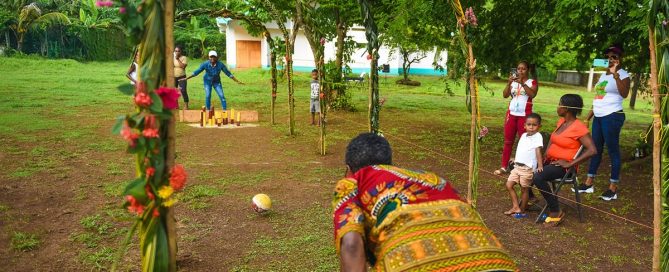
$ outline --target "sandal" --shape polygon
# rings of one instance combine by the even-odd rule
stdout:
[[[528,217],[529,215],[526,213],[516,213],[512,214],[512,217],[516,219],[523,219]]]
[[[549,217],[551,216],[546,217],[545,221],[543,225],[546,227],[550,228],[551,227],[557,227],[561,222],[562,224],[562,220],[565,214],[562,210],[558,216],[559,217]]]
[[[495,175],[502,175],[507,174],[509,173],[507,169],[505,168],[501,168],[496,170],[493,172]]]

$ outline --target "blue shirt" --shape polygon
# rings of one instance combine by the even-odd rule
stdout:
[[[215,66],[212,65],[210,61],[205,61],[193,72],[192,76],[197,76],[203,71],[205,71],[205,75],[203,77],[204,82],[207,83],[220,82],[220,75],[221,71],[230,78],[234,77],[227,68],[221,61],[217,61]]]

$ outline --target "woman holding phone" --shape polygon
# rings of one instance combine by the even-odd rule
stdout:
[[[594,89],[595,93],[592,110],[588,114],[587,121],[592,120],[592,137],[594,141],[597,153],[590,161],[587,180],[577,189],[582,193],[594,193],[593,183],[602,159],[604,145],[606,145],[610,160],[611,170],[608,189],[601,194],[600,198],[606,201],[614,200],[618,198],[618,194],[617,190],[620,177],[621,163],[621,158],[619,142],[621,129],[625,120],[625,115],[623,111],[623,100],[629,95],[630,81],[629,74],[621,66],[621,59],[624,53],[622,45],[618,44],[613,44],[604,51],[609,63],[606,73],[601,76]]]
[[[524,126],[526,116],[532,113],[532,99],[537,95],[538,89],[538,82],[534,79],[530,79],[529,74],[531,67],[527,61],[521,61],[511,73],[503,93],[504,98],[512,97],[506,114],[504,126],[504,144],[501,162],[501,167],[493,173],[498,175],[509,174],[509,161],[514,143],[516,139],[516,135],[520,138],[525,131]],[[534,75],[534,68],[531,73]]]

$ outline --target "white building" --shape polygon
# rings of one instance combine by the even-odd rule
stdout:
[[[217,22],[221,30],[225,29],[226,37],[226,61],[228,67],[233,68],[269,67],[269,47],[264,36],[256,37],[249,34],[244,27],[240,25],[238,20],[217,18]],[[310,71],[315,68],[315,64],[311,48],[302,30],[301,29],[296,38],[293,58],[295,71]],[[398,50],[382,46],[379,51],[379,66],[387,63],[390,67],[390,75],[400,75],[402,68],[402,58]],[[446,72],[436,71],[432,65],[434,60],[435,52],[424,52],[427,57],[411,65],[410,74],[415,75],[442,75]],[[356,49],[349,64],[354,73],[369,73],[370,65],[365,48]],[[356,42],[367,45],[364,27],[354,26],[346,34]],[[335,60],[335,41],[327,41],[325,45],[325,61]],[[265,24],[272,37],[282,37],[282,33],[275,22]],[[447,52],[441,52],[439,64],[446,68]],[[286,29],[292,29],[292,22],[287,22]]]

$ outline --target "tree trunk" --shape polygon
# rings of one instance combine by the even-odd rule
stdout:
[[[271,90],[270,119],[271,125],[275,125],[275,107],[277,92],[277,77],[276,58],[276,54],[274,50],[275,46],[274,41],[268,31],[265,31],[264,34],[267,42],[270,48],[270,66],[271,80],[270,78],[271,86]]]
[[[653,99],[653,134],[654,138],[653,145],[653,210],[653,235],[654,239],[653,244],[652,267],[652,271],[660,271],[662,267],[661,248],[664,241],[662,241],[662,219],[663,199],[661,195],[661,171],[661,156],[666,157],[666,155],[660,155],[660,139],[662,123],[660,112],[661,103],[658,89],[659,77],[657,66],[656,41],[655,32],[653,28],[649,25],[649,35],[650,65],[651,73],[650,82]],[[664,117],[666,118],[666,112],[663,112]]]
[[[22,52],[23,45],[24,39],[25,34],[23,33],[19,33],[17,41],[17,51]]]
[[[5,34],[5,38],[6,48],[8,49],[12,48],[10,46],[10,38],[9,31],[6,31]]]
[[[633,85],[631,93],[630,102],[630,106],[629,104],[630,109],[634,110],[635,108],[635,104],[638,90],[640,83],[640,73],[635,73],[633,76]]]
[[[338,7],[335,11],[336,15],[336,29],[337,41],[336,39],[335,70],[339,72],[337,72],[332,79],[333,83],[333,89],[336,91],[331,93],[331,101],[340,95],[344,96],[346,91],[344,85],[342,84],[343,80],[342,76],[343,62],[343,58],[345,46],[345,41],[347,30],[345,23],[341,18]]]
[[[289,135],[294,135],[295,120],[294,109],[294,103],[293,76],[293,71],[292,64],[293,66],[292,56],[292,52],[293,46],[290,40],[290,37],[286,35],[284,38],[286,46],[286,71],[288,90],[289,115]]]
[[[409,54],[407,51],[401,50],[401,53],[403,58],[403,62],[402,66],[403,70],[403,75],[404,81],[405,83],[409,81],[408,74],[408,68],[410,64],[408,58],[409,58]]]

